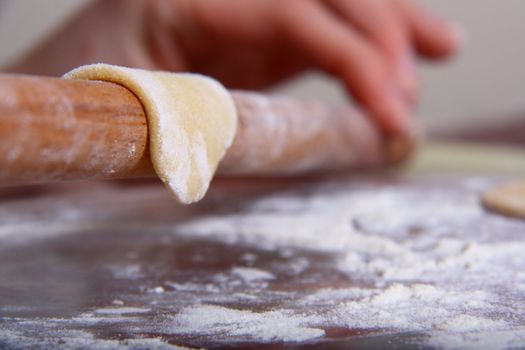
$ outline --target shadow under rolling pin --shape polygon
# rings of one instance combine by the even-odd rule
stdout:
[[[148,135],[146,115],[139,100],[127,89],[114,83],[27,76],[26,75],[0,75],[0,185],[39,183],[67,180],[128,178],[155,176],[148,152]],[[394,142],[385,138],[373,123],[349,106],[333,108],[321,103],[287,98],[273,97],[251,92],[231,91],[239,116],[238,129],[233,143],[218,167],[218,175],[252,175],[259,176],[282,175],[379,166],[396,163],[406,157],[412,149],[412,142]]]

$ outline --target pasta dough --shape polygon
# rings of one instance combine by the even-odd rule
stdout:
[[[490,210],[503,215],[525,219],[525,180],[503,184],[489,190],[483,194],[483,204]]]
[[[201,75],[185,73],[153,72],[104,64],[97,64],[80,67],[66,74],[64,78],[95,80],[99,80],[117,83],[127,88],[137,96],[143,105],[147,117],[151,159],[155,170],[159,177],[181,203],[188,204],[200,200],[205,194],[220,161],[234,140],[237,124],[237,112],[233,101],[228,91],[217,81]]]

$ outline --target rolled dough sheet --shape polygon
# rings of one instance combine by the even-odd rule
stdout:
[[[499,185],[485,192],[482,197],[483,203],[487,209],[500,214],[518,218],[525,219],[525,178],[524,180],[507,183]]]
[[[108,81],[124,86],[134,93],[143,104],[147,118],[150,148],[150,155],[155,171],[163,182],[181,203],[188,204],[200,200],[205,194],[220,161],[233,141],[237,126],[237,112],[233,101],[228,91],[218,82],[202,75],[185,73],[155,72],[103,64],[95,64],[80,67],[66,74],[64,78]]]

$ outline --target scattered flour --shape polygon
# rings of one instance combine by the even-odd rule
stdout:
[[[257,201],[242,213],[204,217],[177,227],[177,232],[190,235],[284,251],[290,247],[333,254],[337,270],[370,286],[366,288],[347,288],[319,290],[296,301],[296,305],[306,305],[320,309],[321,324],[354,329],[378,329],[442,334],[448,332],[450,345],[467,339],[466,334],[500,332],[524,325],[525,293],[516,300],[516,287],[525,284],[525,274],[519,272],[525,267],[525,243],[516,233],[525,231],[523,224],[503,218],[487,215],[479,204],[478,191],[487,183],[477,179],[451,189],[422,190],[407,188],[392,188],[329,191],[325,189],[308,195],[282,194],[268,196]],[[236,331],[237,325],[220,324],[223,330]],[[189,318],[181,318],[188,323],[193,321]],[[258,337],[266,337],[262,331]]]
[[[148,292],[156,294],[161,294],[165,292],[165,290],[162,286],[158,286],[150,289],[148,289]]]
[[[291,310],[268,311],[259,313],[250,311],[232,309],[220,306],[210,305],[199,305],[183,309],[174,319],[174,325],[171,331],[184,334],[223,335],[241,337],[251,340],[267,342],[275,341],[298,342],[322,337],[325,333],[322,329],[306,326],[319,321],[315,316],[294,314]]]
[[[47,320],[51,323],[66,324],[69,322],[78,326],[101,324],[117,324],[125,321],[136,320],[153,310],[149,309],[132,307],[120,307],[122,308],[108,307],[110,308],[97,309],[90,312],[85,312],[69,319],[61,319],[53,318]]]
[[[91,333],[77,330],[60,331],[60,349],[68,350],[97,348],[95,349],[108,350],[116,349],[123,350],[139,350],[143,349],[160,350],[189,350],[188,348],[172,345],[158,338],[115,340],[104,340],[94,337]],[[36,349],[51,349],[57,347],[56,338],[52,336],[48,337],[40,337],[34,334],[25,334],[21,331],[15,331],[0,329],[0,347],[11,349],[27,348]]]
[[[123,307],[119,308],[108,308],[98,309],[92,312],[95,314],[98,315],[118,315],[133,314],[137,314],[151,312],[151,310],[150,309],[134,307]]]
[[[240,267],[236,267],[231,270],[232,274],[241,278],[244,282],[249,283],[259,281],[271,280],[275,279],[275,275],[267,271],[255,268]]]
[[[372,324],[378,328],[390,330],[413,331],[428,331],[445,330],[459,332],[464,332],[473,330],[496,329],[504,329],[509,326],[506,322],[500,320],[492,321],[484,317],[463,314],[468,311],[474,313],[480,310],[492,308],[491,302],[484,301],[489,297],[482,292],[465,292],[461,293],[448,291],[429,285],[416,284],[409,287],[399,284],[395,284],[382,291],[377,291],[375,295],[348,302],[343,302],[336,307],[333,313],[336,320],[350,328],[367,329]]]
[[[177,283],[168,281],[164,283],[166,284],[166,285],[172,288],[176,291],[187,292],[194,292],[205,291],[211,293],[216,293],[220,291],[220,289],[215,285],[210,283],[202,284],[189,282],[185,283]]]
[[[452,332],[433,332],[428,342],[428,345],[443,349],[477,350],[482,349],[522,349],[525,342],[525,327],[517,327],[509,330],[493,331],[487,330],[462,333]]]
[[[141,266],[133,264],[134,265],[120,266],[111,266],[110,269],[115,278],[120,279],[138,279],[144,277]]]
[[[111,265],[109,270],[118,281],[141,279],[143,296],[131,302],[123,296],[121,303],[113,302],[113,306],[78,315],[72,319],[76,326],[94,324],[99,327],[116,322],[126,322],[136,329],[140,317],[152,317],[150,332],[186,336],[204,335],[210,339],[223,341],[288,342],[315,341],[321,339],[330,328],[380,331],[395,335],[401,332],[417,332],[425,336],[423,344],[447,349],[516,348],[525,346],[525,239],[525,223],[486,214],[478,202],[478,192],[491,182],[474,178],[456,186],[414,188],[410,186],[350,188],[343,184],[334,184],[301,192],[274,193],[248,203],[241,211],[205,215],[169,227],[177,237],[193,239],[199,238],[247,247],[255,253],[243,254],[235,268],[226,267],[202,278],[156,280],[146,285],[148,276],[140,265]],[[348,279],[333,285],[314,284],[326,276],[308,275],[323,265],[322,274],[338,274]],[[302,281],[304,273],[308,288],[282,289],[281,276],[289,276],[292,281]],[[0,338],[24,337],[24,333],[3,330]],[[269,251],[280,257],[265,265],[263,253]],[[42,323],[56,322],[59,328],[72,320],[42,319]],[[119,307],[125,305],[145,305],[145,308]],[[91,344],[88,332],[83,344]],[[296,256],[297,251],[313,255]],[[28,324],[20,323],[20,329],[25,330]],[[322,261],[311,256],[323,256]]]
[[[486,318],[479,317],[475,317],[470,315],[460,315],[453,318],[447,320],[443,322],[439,325],[439,329],[447,331],[457,332],[482,331],[492,331],[500,329],[503,330],[509,328],[508,324],[503,321],[496,321]]]

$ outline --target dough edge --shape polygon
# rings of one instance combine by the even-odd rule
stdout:
[[[158,176],[178,201],[184,204],[194,203],[203,198],[217,169],[219,163],[233,142],[237,128],[237,111],[230,93],[216,80],[202,75],[190,73],[176,73],[160,71],[150,71],[99,63],[79,67],[65,74],[63,78],[70,79],[95,80],[115,83],[125,87],[137,96],[144,108],[147,119],[150,155],[153,166]]]
[[[515,180],[501,183],[489,189],[482,193],[482,203],[486,208],[494,213],[519,219],[525,219],[525,179]]]

